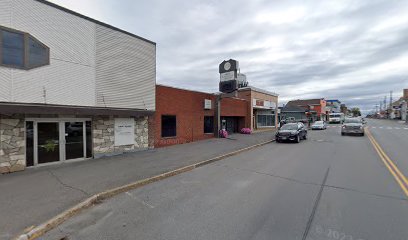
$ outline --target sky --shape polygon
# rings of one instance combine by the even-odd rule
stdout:
[[[239,61],[241,73],[246,74],[250,85],[278,93],[281,104],[293,99],[319,98],[338,99],[350,107],[359,107],[365,112],[369,111],[387,96],[387,103],[392,90],[394,99],[401,97],[403,88],[408,88],[408,1],[384,0],[292,1],[250,0],[151,0],[147,1],[135,0],[50,0],[55,3],[80,13],[146,38],[157,43],[157,83],[201,91],[214,92],[218,91],[219,74],[218,66],[223,60],[234,59]]]

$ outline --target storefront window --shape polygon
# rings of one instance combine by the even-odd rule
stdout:
[[[214,131],[214,117],[212,116],[205,116],[204,119],[204,133],[213,133]]]
[[[269,111],[262,111],[258,112],[257,117],[257,127],[274,127],[275,125],[275,116],[273,111],[267,110]]]
[[[162,124],[161,128],[162,130],[162,137],[175,137],[176,135],[176,131],[177,125],[176,116],[164,115],[163,115],[161,120]]]

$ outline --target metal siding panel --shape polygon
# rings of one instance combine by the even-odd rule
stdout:
[[[0,25],[7,26],[5,27],[10,27],[11,23],[11,10],[12,6],[11,4],[11,0],[0,0]]]
[[[49,6],[32,0],[15,0],[13,10],[12,27],[18,30],[24,31],[31,34],[50,48],[51,61],[49,66],[42,67],[28,71],[20,70],[13,70],[12,91],[13,95],[11,100],[17,102],[44,103],[44,88],[46,91],[46,103],[53,104],[58,104],[92,106],[96,106],[95,83],[95,24],[86,20]]]
[[[7,68],[3,67],[0,67],[0,101],[10,101],[11,99],[11,85],[12,81],[11,76],[11,70]],[[12,6],[11,1],[13,0],[0,0],[0,25],[8,27],[11,27],[11,18]]]
[[[42,103],[53,104],[91,106],[95,106],[94,77],[94,72],[90,67],[51,59],[51,65],[27,71],[23,70],[13,70],[13,101],[16,102]]]
[[[156,71],[156,50],[155,45],[127,35],[102,26],[96,25],[96,79],[97,101],[98,106],[114,107],[135,108],[153,110],[155,109],[155,93]]]
[[[51,50],[51,58],[89,66],[94,66],[95,62],[95,24],[86,20],[47,5],[31,0],[17,0],[14,2],[14,9],[12,22],[15,29],[28,32],[48,46]]]
[[[0,101],[4,101],[6,102],[11,101],[11,70],[3,67],[0,67]]]

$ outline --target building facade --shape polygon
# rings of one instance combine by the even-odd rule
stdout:
[[[249,103],[248,109],[250,121],[247,126],[248,127],[255,131],[265,129],[272,128],[277,128],[278,124],[278,94],[261,89],[251,86],[246,87],[238,89],[238,96],[239,98],[247,100]]]
[[[307,109],[303,107],[293,106],[286,106],[281,108],[280,109],[280,121],[289,121],[304,122],[308,122],[307,114],[308,110]]]
[[[289,101],[286,106],[295,106],[302,107],[308,110],[308,116],[309,120],[313,122],[317,120],[326,120],[326,113],[327,115],[326,108],[326,103],[325,99],[321,98],[323,99],[313,99],[297,100]]]
[[[0,45],[1,49],[0,76],[0,172],[11,172],[21,170],[28,166],[34,166],[54,162],[96,157],[149,148],[149,139],[148,122],[155,110],[156,54],[156,44],[141,37],[87,17],[42,0],[1,0],[0,5]]]
[[[216,102],[217,96],[214,94],[184,89],[161,85],[156,85],[156,107],[155,120],[151,123],[155,138],[154,147],[160,147],[191,142],[216,137],[215,129],[216,119],[215,120]],[[231,133],[237,132],[249,124],[248,111],[248,103],[246,100],[237,98],[225,98],[221,100],[221,119],[225,122],[227,131]]]
[[[331,99],[333,100],[326,100],[326,105],[328,114],[329,113],[340,113],[341,111],[341,103],[340,101],[336,99]]]

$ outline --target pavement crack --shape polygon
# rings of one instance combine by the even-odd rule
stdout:
[[[248,169],[246,169],[234,167],[229,166],[220,164],[216,164],[216,166],[225,167],[226,167],[237,170],[249,172],[258,174],[272,177],[277,178],[278,178],[301,184],[319,186],[321,186],[321,184],[314,183],[310,182],[307,182],[292,178],[286,177],[281,176],[269,173],[261,172]]]
[[[307,223],[306,228],[303,235],[302,240],[306,240],[306,239],[308,235],[314,218],[323,192],[328,176],[330,170],[330,166],[329,165],[325,174],[324,178],[317,196],[313,207],[312,212]]]
[[[48,171],[50,175],[56,179],[61,185],[67,188],[78,191],[82,193],[87,196],[91,195],[87,192],[79,188],[69,185],[65,183],[56,175],[55,174],[55,173],[48,169],[47,171]]]
[[[342,189],[340,190],[350,191],[366,195],[370,196],[374,196],[379,197],[390,199],[399,200],[407,201],[408,203],[408,199],[407,198],[391,196],[387,195],[378,194],[366,192],[350,188],[344,187],[335,186],[331,185],[324,185],[324,187],[336,189]]]

